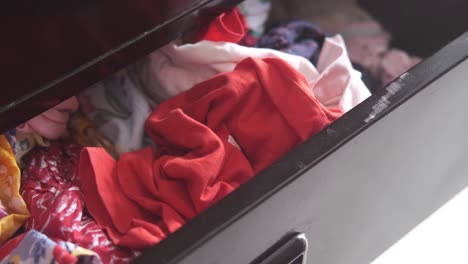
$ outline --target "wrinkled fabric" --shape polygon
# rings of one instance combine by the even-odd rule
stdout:
[[[327,109],[311,93],[308,82],[303,76],[281,59],[268,59],[260,60],[249,58],[240,62],[232,72],[218,75],[163,103],[155,109],[145,124],[145,128],[157,146],[158,153],[149,148],[123,154],[117,162],[101,148],[85,148],[81,154],[79,173],[87,207],[91,215],[107,232],[115,244],[136,249],[140,249],[157,243],[179,228],[186,222],[227,195],[278,159],[295,146],[303,142],[339,117],[342,113]]]
[[[23,199],[19,193],[20,185],[20,170],[16,162],[14,154],[10,144],[5,135],[0,135],[0,206],[3,216],[0,220],[0,244],[4,243],[7,240],[22,226],[29,217],[30,214]]]
[[[239,10],[245,17],[246,22],[249,30],[249,34],[253,36],[258,38],[263,34],[266,21],[268,18],[268,14],[271,8],[271,4],[269,0],[243,0],[238,6]]]
[[[353,24],[344,29],[343,34],[351,61],[361,65],[371,73],[375,78],[379,80],[379,86],[384,86],[400,75],[407,71],[416,64],[423,60],[418,57],[412,56],[401,50],[390,47],[391,36],[376,21],[368,21],[366,22]]]
[[[97,127],[100,132],[114,144],[116,150],[119,154],[125,152],[140,149],[149,144],[148,140],[145,136],[143,126],[144,122],[151,112],[151,109],[147,99],[140,89],[137,89],[134,82],[126,71],[122,71],[80,93],[78,97],[80,104],[81,110]]]
[[[66,135],[67,129],[67,124],[71,113],[75,112],[78,108],[78,102],[76,97],[71,97],[49,110],[37,116],[23,124],[17,127],[17,131],[25,133],[35,133],[39,135],[48,139],[57,139],[62,136]]]
[[[17,163],[19,164],[20,168],[24,168],[24,164],[23,160],[26,155],[37,146],[47,147],[50,143],[50,141],[39,135],[35,133],[26,133],[19,131],[18,131],[16,135],[16,145],[15,158]]]
[[[296,55],[303,57],[311,61],[316,66],[320,53],[321,47],[325,38],[324,33],[317,27],[311,23],[304,21],[291,21],[271,29],[262,36],[256,45],[261,48],[269,48]]]
[[[80,179],[77,174],[78,159],[81,147],[74,144],[58,142],[52,142],[49,148],[37,148],[32,151],[30,159],[24,171],[21,188],[23,196],[31,212],[31,216],[26,223],[25,230],[37,229],[53,240],[61,240],[71,242],[81,247],[92,250],[98,254],[104,263],[109,263],[112,259],[113,263],[125,263],[136,255],[131,251],[114,246],[108,238],[105,232],[84,211],[84,202],[80,186]]]
[[[245,47],[231,43],[219,43],[204,41],[194,44],[189,44],[178,46],[172,43],[152,53],[139,67],[139,86],[152,100],[154,105],[189,89],[196,84],[204,81],[218,74],[232,71],[239,62],[248,57],[257,58],[281,58],[307,78],[310,90],[322,104],[330,108],[337,108],[345,113],[371,95],[361,79],[361,74],[353,68],[347,54],[343,40],[339,35],[331,38],[326,38],[316,67],[311,62],[304,58],[269,49],[253,48]]]
[[[69,124],[70,135],[74,142],[84,147],[103,147],[109,154],[115,158],[119,155],[114,146],[100,131],[96,128],[94,123],[80,112],[76,112],[71,118]]]
[[[6,208],[0,207],[0,219],[4,218],[4,217],[8,216],[8,214],[5,209]]]
[[[205,30],[201,30],[196,38],[195,42],[203,40],[212,41],[216,41],[237,43],[243,39],[247,31],[247,25],[243,14],[239,12],[238,8],[234,8],[219,15],[212,21],[208,25]]]
[[[97,264],[102,263],[99,257],[93,252],[77,246],[72,243],[60,241],[56,243],[43,234],[35,230],[30,231],[22,234],[5,245],[0,248],[1,264],[14,263],[20,263],[41,264],[46,263],[69,264],[77,263],[84,264]]]
[[[382,68],[380,77],[383,85],[386,85],[414,66],[419,63],[422,59],[418,57],[412,56],[401,50],[395,49],[391,49],[385,53],[382,59]]]
[[[248,30],[246,36],[241,40],[240,44],[246,46],[250,47],[254,47],[258,42],[258,38],[262,35],[264,31],[264,27],[268,17],[269,12],[271,8],[271,4],[269,0],[246,0],[241,2],[238,6],[239,10],[244,16],[247,24]]]

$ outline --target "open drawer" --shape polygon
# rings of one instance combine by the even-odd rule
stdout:
[[[180,263],[227,264],[250,263],[255,264],[306,263],[367,263],[373,260],[411,229],[468,184],[468,164],[464,160],[468,147],[464,140],[468,127],[464,122],[466,112],[464,103],[468,90],[464,89],[468,80],[468,32],[347,113],[333,124],[292,151],[221,201],[201,214],[156,246],[147,249],[133,262],[138,263]],[[57,5],[56,9],[44,6],[50,21],[40,20],[40,7],[35,7],[22,27],[32,29],[25,24],[40,21],[66,35],[57,50],[65,53],[50,58],[51,67],[38,68],[48,55],[38,52],[49,49],[47,38],[36,38],[37,50],[29,50],[17,58],[7,52],[18,47],[14,44],[35,41],[34,35],[13,34],[4,44],[10,48],[3,50],[7,62],[19,61],[15,67],[3,63],[6,75],[11,75],[6,85],[20,88],[8,90],[0,100],[0,130],[4,131],[28,119],[169,41],[191,26],[199,17],[205,7],[220,8],[233,6],[240,1],[210,1],[206,0],[168,1],[154,1],[140,0],[133,9],[126,9],[124,1],[113,2],[125,18],[138,17],[129,28],[110,27],[115,17],[102,16],[103,21],[92,21],[92,12],[105,12],[104,3],[94,10],[86,0],[77,5],[81,11],[91,15],[81,23],[68,25],[59,23],[67,14],[73,17],[78,7]],[[95,39],[83,47],[70,36],[77,33]],[[80,27],[92,23],[108,26],[97,33],[108,32],[102,36],[91,31],[78,31],[94,27]],[[32,73],[29,79],[16,74],[22,70]],[[8,6],[4,10],[19,11],[20,4],[13,9]],[[76,26],[77,31],[67,31],[69,25]],[[102,41],[97,50],[90,44]],[[156,10],[154,17],[140,15],[151,13]]]
[[[468,32],[362,103],[324,130],[294,150],[221,201],[194,219],[155,247],[146,250],[134,263],[233,263],[369,263],[454,195],[468,185],[468,164],[465,160],[468,150],[465,98],[468,94],[465,88],[468,77]]]

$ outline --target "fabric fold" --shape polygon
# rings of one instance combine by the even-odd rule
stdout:
[[[157,243],[179,228],[186,222],[205,210],[243,184],[282,156],[288,151],[319,131],[340,116],[341,112],[332,111],[323,106],[314,96],[306,79],[282,59],[268,59],[260,60],[249,58],[240,62],[233,71],[218,75],[164,102],[156,108],[145,123],[145,129],[157,147],[157,151],[151,148],[125,153],[116,161],[102,149],[86,148],[82,151],[79,170],[85,201],[91,215],[107,232],[115,244],[136,249],[140,249]]]
[[[137,252],[115,246],[98,223],[87,214],[83,198],[82,189],[80,189],[81,179],[77,173],[77,169],[81,147],[67,142],[53,141],[48,148],[40,147],[34,149],[24,171],[21,188],[23,196],[31,212],[31,217],[26,221],[25,230],[38,230],[53,240],[68,241],[87,249],[91,249],[98,254],[104,263],[126,263],[136,256]],[[101,206],[100,210],[104,210]]]
[[[17,131],[25,133],[35,133],[48,139],[57,139],[62,136],[66,135],[67,129],[67,123],[70,117],[70,114],[76,111],[79,105],[76,97],[71,97],[47,111],[35,117],[23,124],[17,127]]]
[[[243,47],[233,43],[223,43],[206,41],[178,46],[172,43],[152,53],[144,62],[138,78],[140,79],[141,87],[154,101],[153,106],[161,102],[189,89],[195,85],[208,79],[218,74],[229,72],[233,70],[239,62],[249,57],[258,59],[271,58],[278,58],[283,60],[307,78],[309,90],[317,95],[317,99],[328,107],[336,108],[343,112],[347,111],[370,96],[370,92],[360,78],[360,72],[354,70],[347,56],[346,49],[343,39],[338,35],[337,36],[325,39],[322,50],[320,54],[317,68],[305,58],[269,49]],[[334,97],[338,95],[342,95],[339,100]],[[314,85],[320,81],[320,85]]]
[[[19,192],[21,179],[20,170],[16,162],[14,154],[11,146],[5,135],[0,135],[0,207],[3,217],[0,218],[0,244],[1,244],[8,240],[25,222],[29,218],[30,213],[22,197]]]

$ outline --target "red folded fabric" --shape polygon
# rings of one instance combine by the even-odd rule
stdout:
[[[117,162],[101,148],[87,148],[82,151],[79,168],[79,173],[88,211],[100,226],[104,227],[115,244],[136,249],[140,249],[159,242],[169,234],[181,227],[184,223],[221,199],[278,159],[288,151],[322,129],[341,115],[327,109],[315,99],[304,77],[281,59],[268,59],[260,60],[249,58],[238,64],[234,71],[216,76],[169,100],[157,107],[146,122],[145,129],[158,147],[157,154],[150,148],[123,154]]]
[[[204,40],[224,42],[230,42],[237,43],[241,41],[244,37],[248,29],[247,24],[243,15],[236,7],[231,10],[221,14],[213,20],[205,30],[200,31],[197,37],[195,42]]]
[[[23,197],[31,213],[31,217],[26,221],[25,230],[37,229],[52,239],[72,242],[77,245],[92,250],[98,254],[104,263],[126,263],[137,254],[129,250],[120,248],[113,245],[103,230],[84,211],[84,203],[83,196],[79,187],[80,178],[77,174],[78,161],[81,149],[79,145],[54,142],[47,148],[37,148],[32,151],[30,159],[23,173],[21,188]]]

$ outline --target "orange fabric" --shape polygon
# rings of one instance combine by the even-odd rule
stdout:
[[[179,228],[186,222],[227,195],[278,159],[288,151],[322,129],[340,115],[327,109],[314,98],[304,77],[279,58],[259,60],[248,58],[240,63],[234,71],[214,77],[163,103],[154,111],[145,124],[146,131],[157,145],[157,154],[150,148],[123,154],[117,162],[102,149],[88,148],[81,152],[79,171],[87,208],[97,222],[106,229],[113,242],[118,245],[139,249],[158,242]]]
[[[5,135],[0,135],[0,205],[4,208],[8,215],[0,219],[0,244],[4,243],[7,240],[20,228],[29,217],[29,212],[23,199],[19,193],[20,183],[20,170],[17,165],[13,151]]]

